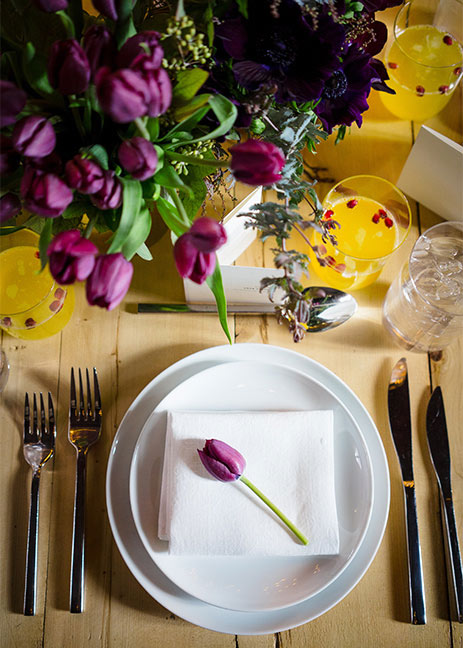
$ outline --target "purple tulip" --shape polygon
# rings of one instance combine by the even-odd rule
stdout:
[[[246,462],[243,456],[235,449],[224,442],[216,439],[206,440],[203,450],[197,450],[201,461],[208,472],[214,477],[220,481],[225,482],[229,482],[238,480],[244,472],[246,466]]]
[[[63,166],[62,161],[58,154],[54,150],[51,154],[41,158],[27,158],[28,165],[40,170],[48,173],[52,173],[56,175],[60,175],[62,171]]]
[[[90,159],[84,158],[79,153],[66,163],[65,168],[66,181],[69,186],[84,194],[94,194],[100,191],[103,187],[105,181],[103,169],[97,164]]]
[[[103,111],[110,116],[112,120],[118,123],[127,123],[132,121],[136,118],[147,114],[151,96],[147,84],[141,76],[133,70],[125,69],[121,69],[113,72],[108,68],[100,68],[96,75],[95,81],[96,85],[98,99]]]
[[[225,243],[227,239],[225,230],[221,224],[211,218],[203,217],[194,222],[190,230],[178,238],[174,247],[174,257],[177,269],[181,277],[188,278],[198,284],[203,283],[207,277],[211,275],[214,271],[216,263],[215,251]]]
[[[20,160],[19,156],[15,150],[12,143],[11,138],[0,134],[0,175],[2,176],[11,173],[17,169]]]
[[[91,196],[91,200],[94,205],[103,210],[110,209],[115,209],[121,205],[122,201],[122,184],[118,178],[112,170],[105,170],[103,173],[103,186],[99,191]]]
[[[21,208],[21,204],[19,199],[14,193],[9,192],[0,197],[0,223],[5,222],[14,217],[20,212]]]
[[[73,194],[70,188],[55,174],[45,172],[28,165],[25,169],[21,183],[20,191],[26,208],[30,211],[43,216],[54,217],[61,215],[73,199]]]
[[[93,270],[98,249],[92,242],[82,237],[78,230],[69,230],[60,233],[54,237],[47,250],[50,271],[55,280],[62,285],[72,284],[77,280],[81,281],[86,279]]]
[[[143,31],[128,39],[122,47],[117,57],[117,66],[121,68],[127,68],[137,64],[139,57],[150,60],[153,69],[157,69],[161,67],[164,52],[159,40],[160,34],[155,31]],[[150,51],[146,52],[146,47]]]
[[[1,98],[0,107],[0,128],[10,125],[14,123],[18,114],[22,111],[26,102],[27,96],[25,92],[20,89],[12,82],[4,80],[0,80],[0,94]]]
[[[133,265],[123,257],[122,253],[115,254],[103,255],[96,258],[94,269],[87,280],[86,287],[86,293],[88,302],[92,305],[97,305],[112,310],[120,303],[127,292],[130,285],[133,273]]]
[[[116,5],[116,0],[92,0],[93,5],[97,11],[101,14],[114,21],[117,21],[118,15]]]
[[[118,152],[118,158],[123,168],[131,174],[133,178],[140,180],[144,180],[150,177],[155,173],[157,166],[158,158],[156,150],[151,142],[141,137],[135,137],[124,141],[120,146]]]
[[[111,67],[114,61],[116,54],[116,44],[113,36],[106,26],[99,24],[95,24],[87,29],[83,37],[83,48],[87,56],[90,65],[92,78],[94,77],[98,69],[103,66],[107,66]]]
[[[147,104],[147,112],[149,116],[156,117],[164,113],[169,108],[172,98],[172,87],[170,79],[167,73],[163,68],[153,69],[148,55],[140,55],[137,59],[137,63],[132,64],[131,69],[137,71],[148,87],[149,97]]]
[[[35,5],[41,10],[48,13],[52,13],[58,11],[65,10],[68,5],[68,0],[33,0]]]
[[[44,117],[37,115],[31,115],[22,119],[15,125],[12,135],[12,141],[16,150],[24,156],[36,158],[42,158],[47,156],[54,150],[56,143],[56,136],[52,124]]]
[[[76,39],[69,39],[69,40],[55,41],[51,48],[48,63],[48,76],[51,86],[66,95],[83,93],[87,88],[90,78],[90,64],[86,54]]]
[[[232,156],[230,167],[234,176],[239,181],[251,185],[268,185],[281,180],[281,171],[285,164],[285,157],[282,151],[272,143],[253,139],[250,139],[245,142],[236,145],[230,148],[230,152]]]

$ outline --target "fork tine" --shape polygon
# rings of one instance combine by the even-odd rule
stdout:
[[[48,392],[48,418],[49,416],[48,428],[49,434],[55,437],[56,430],[55,417],[53,402],[52,397],[50,392]]]
[[[76,398],[76,389],[74,372],[74,368],[72,366],[71,371],[70,392],[70,407],[71,413],[75,413],[76,407],[77,409]]]
[[[79,369],[79,406],[80,414],[83,418],[85,416],[84,405],[84,394],[83,390],[82,373],[80,367]]]
[[[92,407],[91,390],[90,383],[89,372],[87,367],[86,369],[86,376],[87,396],[87,417],[91,417]]]
[[[31,441],[30,424],[30,409],[28,393],[26,392],[25,396],[24,417],[24,443],[27,443]]]
[[[47,431],[45,417],[45,410],[42,391],[41,393],[40,391],[40,411],[41,425],[40,434],[42,439],[44,437],[43,436],[47,434]]]
[[[33,423],[31,431],[31,437],[33,442],[37,442],[39,439],[38,420],[37,401],[36,397],[36,393],[34,391],[33,398]]]
[[[98,378],[97,371],[95,367],[93,368],[94,386],[94,397],[95,407],[94,418],[101,417],[101,398]]]

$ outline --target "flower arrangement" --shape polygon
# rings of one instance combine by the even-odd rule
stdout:
[[[236,179],[247,184],[270,186],[277,191],[278,202],[266,202],[250,210],[251,226],[276,239],[275,264],[284,270],[284,276],[262,282],[271,297],[278,286],[285,296],[276,311],[288,321],[296,342],[304,336],[309,304],[299,281],[300,272],[308,272],[309,257],[285,246],[292,229],[306,238],[304,230],[313,226],[333,241],[337,222],[324,218],[314,188],[314,180],[301,155],[305,148],[312,149],[335,128],[339,140],[354,121],[360,126],[371,89],[388,91],[386,69],[376,57],[388,35],[384,24],[375,19],[375,11],[400,3],[396,0],[192,0],[172,7],[169,0],[93,0],[88,14],[79,0],[3,0],[2,5],[1,38],[0,172],[2,181],[0,204],[0,233],[7,234],[27,227],[39,233],[41,262],[62,285],[85,280],[88,303],[113,309],[127,293],[133,273],[132,257],[152,258],[146,243],[154,218],[162,218],[172,232],[174,257],[179,274],[200,283],[206,280],[216,299],[220,321],[227,335],[226,304],[215,252],[227,240],[223,226],[215,220],[197,216],[205,197],[223,181],[224,168]],[[101,252],[90,239],[92,232],[111,232],[107,248]],[[302,200],[311,204],[312,216],[304,220],[296,208]],[[312,247],[321,264],[324,251]]]

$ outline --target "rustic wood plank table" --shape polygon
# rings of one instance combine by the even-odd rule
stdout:
[[[178,618],[151,598],[131,575],[113,540],[106,511],[105,472],[113,437],[128,406],[150,380],[174,362],[198,350],[226,343],[215,316],[193,315],[135,315],[132,306],[140,301],[182,301],[182,284],[176,276],[167,232],[152,246],[155,262],[138,261],[133,284],[124,305],[110,313],[88,306],[79,288],[74,316],[62,333],[46,340],[27,342],[3,335],[2,345],[11,363],[10,381],[1,397],[0,552],[2,562],[0,592],[2,647],[99,647],[204,648],[256,648],[357,647],[455,648],[463,646],[463,628],[450,620],[437,488],[426,446],[425,409],[432,387],[441,384],[446,404],[453,465],[455,504],[459,536],[463,541],[463,455],[461,446],[463,343],[457,342],[436,357],[403,352],[395,345],[381,326],[381,306],[386,290],[420,232],[440,219],[413,202],[414,222],[411,235],[374,285],[356,293],[360,310],[352,320],[338,329],[308,338],[295,347],[285,327],[279,326],[273,316],[230,317],[229,321],[235,344],[254,342],[293,349],[325,365],[347,383],[372,415],[386,450],[391,475],[391,507],[384,539],[371,567],[351,593],[327,613],[305,625],[281,633],[257,636],[236,636],[203,629]],[[68,603],[75,465],[75,451],[66,438],[70,366],[98,367],[104,406],[104,425],[101,440],[88,455],[86,575],[86,602],[83,614],[69,614]],[[428,622],[424,627],[409,624],[407,562],[401,478],[388,427],[386,392],[392,366],[404,354],[409,366],[413,423],[414,460]],[[42,473],[39,540],[37,616],[24,618],[22,610],[30,473],[22,455],[22,422],[24,391],[52,391],[58,414],[56,457]],[[355,127],[343,143],[335,147],[331,140],[321,145],[314,163],[326,167],[336,180],[358,173],[374,173],[396,182],[419,126],[392,118],[375,95],[361,131]],[[428,123],[456,141],[462,141],[461,88],[441,115]],[[258,241],[239,260],[240,264],[271,266],[271,255]],[[329,185],[320,184],[322,195]]]

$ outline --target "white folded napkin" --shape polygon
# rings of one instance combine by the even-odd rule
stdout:
[[[176,555],[330,555],[339,553],[339,536],[334,484],[333,411],[283,412],[227,412],[168,412],[158,531],[159,538],[169,541],[169,553]],[[267,506],[241,481],[223,483],[210,476],[202,464],[196,449],[203,449],[206,439],[214,438],[226,442],[242,454],[247,463],[244,473],[296,526],[310,541],[305,547]]]

